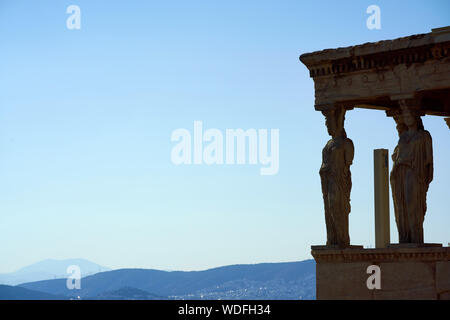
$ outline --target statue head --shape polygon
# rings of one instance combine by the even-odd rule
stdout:
[[[394,115],[393,117],[396,123],[396,127],[399,136],[404,132],[408,130],[408,128],[406,124],[405,124],[403,120],[403,116],[400,114],[396,114],[398,115]]]
[[[329,135],[333,137],[333,138],[341,136],[346,137],[346,133],[344,127],[345,113],[345,109],[341,107],[339,107],[334,109],[326,111],[323,112],[324,115],[326,120],[326,124]]]
[[[406,127],[409,129],[424,130],[424,128],[420,113],[418,110],[411,108],[406,107],[408,106],[402,106],[401,111],[402,109],[402,113],[401,118]]]

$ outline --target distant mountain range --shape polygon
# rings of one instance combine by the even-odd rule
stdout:
[[[198,299],[216,300],[221,299],[315,299],[315,263],[312,259],[299,262],[277,263],[266,263],[250,265],[234,265],[199,271],[164,271],[148,269],[122,269],[98,273],[81,279],[81,289],[68,290],[66,286],[66,278],[25,283],[14,287],[0,287],[0,299],[9,299],[5,292],[11,294],[11,290],[28,290],[14,292],[15,296],[23,294],[25,299],[39,293],[43,294],[42,299],[70,299],[119,300]]]
[[[62,278],[29,282],[14,286],[6,285],[0,285],[0,299],[25,300],[57,300],[78,299],[101,300],[173,300],[206,299],[211,300],[224,299],[315,299],[315,262],[311,260],[283,263],[266,263],[250,265],[234,265],[199,271],[165,271],[149,269],[123,269],[100,272],[81,278],[81,289],[68,290],[66,286],[66,267],[73,264],[80,266],[81,270],[86,270],[93,272],[98,269],[105,268],[83,259],[72,259],[63,261],[47,260],[22,269],[13,274],[16,278],[9,278],[17,281],[21,277],[30,276],[43,276],[51,274],[61,274]]]
[[[60,260],[48,259],[22,268],[12,273],[6,273],[0,274],[0,284],[7,285],[16,285],[22,283],[61,278],[67,277],[67,268],[71,265],[75,265],[79,266],[83,277],[104,271],[109,271],[110,269],[99,265],[84,259],[72,259]]]

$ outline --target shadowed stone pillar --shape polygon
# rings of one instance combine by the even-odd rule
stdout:
[[[386,248],[390,243],[389,207],[389,176],[388,149],[378,149],[374,151],[374,184],[375,216],[375,238],[376,248]]]

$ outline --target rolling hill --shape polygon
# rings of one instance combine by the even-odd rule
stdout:
[[[153,297],[165,297],[169,299],[315,299],[315,262],[311,260],[298,262],[276,263],[266,263],[251,265],[234,265],[199,271],[164,271],[148,269],[122,269],[98,273],[81,279],[81,290],[67,290],[66,285],[66,279],[48,280],[21,284],[19,287],[59,296],[74,297],[79,296],[83,299],[99,299],[113,295],[123,296],[124,289],[135,292],[137,297],[142,297],[146,295]]]
[[[0,285],[0,300],[68,300],[68,297],[62,296],[58,296],[46,293],[31,290],[16,286]]]

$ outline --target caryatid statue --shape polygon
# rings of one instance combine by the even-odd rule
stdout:
[[[406,130],[399,131],[400,138],[394,152],[393,157],[394,164],[391,174],[391,182],[396,221],[398,229],[400,243],[413,243],[424,244],[423,229],[423,224],[426,211],[426,196],[429,185],[433,179],[433,163],[432,140],[430,133],[425,130],[419,113],[416,109],[409,108],[403,102],[401,108],[402,112],[401,117],[397,122],[397,126],[401,122],[406,126]]]
[[[332,139],[328,141],[322,152],[322,164],[320,171],[323,197],[324,201],[325,215],[327,234],[327,246],[348,247],[350,244],[348,218],[351,209],[350,204],[350,194],[352,185],[350,167],[353,161],[354,155],[354,146],[352,140],[348,139],[344,128],[345,112],[344,108],[340,107],[329,111],[324,111],[328,132]]]
[[[395,162],[398,156],[398,146],[396,146],[392,155],[393,167],[390,176],[390,181],[392,192],[393,195],[400,191],[397,179],[395,179],[396,174],[397,176],[397,171],[398,167]],[[394,119],[396,123],[396,128],[398,133],[399,139],[403,133],[408,130],[408,128],[404,122],[403,119],[403,115],[401,114],[401,110],[397,110],[393,116]],[[398,225],[398,221],[397,212],[398,212],[397,205],[397,204],[394,198],[394,211],[396,215],[396,221]]]

